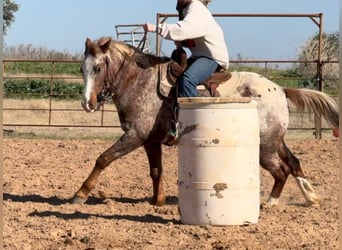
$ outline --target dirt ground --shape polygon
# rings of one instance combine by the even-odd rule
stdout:
[[[152,190],[147,161],[143,149],[139,149],[112,163],[102,174],[87,203],[82,205],[69,204],[69,200],[78,189],[90,172],[98,155],[112,144],[104,140],[61,140],[5,138],[3,142],[4,149],[3,206],[3,229],[4,249],[45,249],[232,249],[338,249],[338,164],[339,160],[338,141],[334,139],[315,140],[311,139],[289,140],[288,145],[301,161],[305,173],[322,200],[321,208],[304,206],[305,201],[293,177],[289,178],[278,206],[272,207],[261,207],[259,222],[248,226],[216,226],[204,225],[198,226],[181,224],[178,212],[177,165],[177,149],[165,147],[163,159],[167,197],[167,205],[160,207],[149,205]],[[260,170],[261,186],[261,203],[265,202],[268,197],[273,181],[268,171]]]

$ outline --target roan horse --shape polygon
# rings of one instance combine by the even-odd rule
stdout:
[[[175,95],[172,86],[162,92],[160,84],[160,80],[168,69],[170,59],[165,57],[158,57],[143,53],[138,49],[124,43],[103,37],[96,41],[91,41],[88,37],[85,44],[85,55],[81,70],[85,83],[82,106],[88,112],[92,112],[98,109],[105,96],[111,96],[116,107],[120,121],[123,134],[113,145],[99,156],[92,171],[81,187],[74,195],[73,202],[81,203],[86,201],[100,174],[110,163],[140,147],[143,146],[147,154],[153,186],[153,193],[151,204],[160,206],[164,204],[166,199],[163,182],[162,153],[162,146],[161,142],[171,125],[176,98],[171,98]],[[336,103],[327,95],[318,91],[303,89],[284,88],[255,73],[247,72],[231,72],[238,80],[237,86],[230,97],[249,97],[256,101],[258,110],[260,131],[260,165],[271,173],[274,179],[274,184],[267,202],[272,205],[277,203],[289,174],[293,175],[308,204],[319,204],[320,200],[304,174],[299,161],[293,154],[284,142],[284,138],[289,122],[289,111],[287,98],[301,111],[308,110],[323,118],[333,127],[339,127],[339,116]],[[219,85],[218,90],[223,98],[228,95],[227,87],[231,82]]]

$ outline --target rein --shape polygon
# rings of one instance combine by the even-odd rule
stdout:
[[[113,97],[115,91],[111,89],[110,82],[110,78],[109,65],[110,61],[108,57],[109,56],[106,56],[105,65],[105,76],[103,88],[100,94],[98,95],[97,100],[102,105],[107,102],[108,99]],[[119,73],[132,62],[134,57],[138,50],[142,51],[144,50],[147,36],[147,32],[144,32],[144,35],[142,39],[139,43],[137,47],[137,51],[136,49],[133,54],[128,60],[129,60],[127,64],[125,65],[126,60],[127,56],[120,51],[120,50],[115,47],[114,47],[119,53],[123,55],[124,59],[117,72],[113,79],[115,81],[116,78],[118,78]],[[123,77],[123,76],[116,82],[115,86],[117,86],[121,81]]]

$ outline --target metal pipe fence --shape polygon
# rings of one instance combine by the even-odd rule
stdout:
[[[107,116],[113,116],[117,117],[116,111],[112,104],[107,104],[102,107],[100,112],[95,115],[98,120],[89,122],[89,119],[75,119],[76,114],[84,112],[80,106],[81,95],[73,96],[74,104],[66,108],[56,104],[56,100],[62,96],[68,96],[55,91],[55,86],[58,81],[67,82],[77,81],[80,85],[82,82],[81,74],[67,73],[59,68],[59,64],[65,64],[80,65],[82,61],[62,60],[26,60],[6,59],[4,62],[4,82],[11,80],[13,81],[24,80],[44,80],[49,81],[49,92],[44,95],[35,95],[20,97],[23,99],[30,98],[31,104],[36,100],[32,98],[43,98],[47,103],[37,103],[31,105],[26,102],[10,103],[11,99],[6,96],[6,90],[4,94],[4,117],[3,126],[40,127],[69,127],[82,128],[86,127],[103,128],[120,128],[119,119],[111,119]],[[262,17],[271,18],[295,18],[310,19],[314,25],[318,28],[318,48],[316,60],[309,61],[291,60],[230,60],[231,69],[240,69],[249,65],[253,65],[252,71],[257,69],[258,73],[283,86],[292,81],[291,86],[296,87],[312,87],[317,90],[322,91],[327,90],[326,86],[328,82],[338,82],[338,78],[329,78],[324,75],[324,65],[337,64],[339,61],[324,61],[322,58],[323,13],[303,14],[264,14],[242,13],[238,14],[220,13],[212,13],[216,17],[227,17],[234,18],[238,17],[249,18],[258,18]],[[315,75],[313,79],[298,78],[291,76],[278,76],[273,74],[274,65],[290,65],[301,64],[316,65]],[[40,64],[48,64],[50,69],[48,74],[40,72],[40,65],[36,66],[36,74],[24,74],[20,72],[6,70],[8,65],[17,63]],[[320,120],[315,117],[315,123],[299,127],[293,126],[288,129],[297,130],[314,130],[316,139],[321,137],[321,131],[328,128],[323,126]],[[171,14],[157,13],[156,18],[157,25],[164,22],[170,17],[177,17],[177,14]],[[161,38],[158,34],[156,37],[156,54],[160,56],[161,44]],[[9,113],[29,112],[29,115],[20,114],[16,116],[11,121]],[[291,116],[295,116],[296,114],[290,110]],[[297,86],[293,86],[293,82],[297,82]],[[335,96],[337,103],[339,97]],[[75,98],[80,101],[75,103]],[[23,120],[28,117],[33,119]],[[116,28],[122,28],[119,24]],[[60,115],[59,119],[54,117]],[[304,86],[299,86],[300,82]],[[70,119],[65,119],[68,115]],[[336,86],[335,93],[338,91]],[[44,119],[42,114],[41,113],[45,114]]]
[[[80,105],[81,95],[71,96],[66,102],[73,103],[67,107],[58,107],[62,103],[59,99],[61,95],[53,91],[54,87],[58,80],[65,83],[76,82],[80,85],[84,84],[80,73],[72,75],[62,75],[56,71],[56,66],[60,63],[66,63],[75,65],[80,67],[81,61],[38,60],[24,60],[6,59],[4,62],[4,84],[10,80],[21,80],[25,81],[34,80],[45,80],[49,82],[49,94],[45,95],[40,95],[22,96],[12,103],[13,99],[6,96],[6,91],[4,91],[3,110],[4,118],[3,127],[37,127],[76,128],[120,128],[120,124],[118,119],[112,119],[118,115],[112,103],[108,103],[103,106],[92,121],[88,122],[88,119],[79,119],[74,122],[73,117],[81,116],[85,113]],[[305,79],[290,77],[278,77],[272,76],[273,65],[290,65],[300,63],[316,63],[316,61],[278,60],[231,60],[231,67],[239,67],[252,64],[254,68],[260,70],[261,74],[273,81],[288,81],[290,80],[298,82]],[[32,63],[46,63],[50,69],[48,73],[42,74],[24,74],[19,71],[16,73],[9,73],[7,69],[10,63],[21,63],[19,62]],[[292,130],[315,130],[315,126],[311,124],[303,126],[293,126],[288,129]],[[339,61],[326,61],[323,65],[332,64],[337,64]],[[338,79],[322,79],[323,83],[328,80],[333,81],[338,81]],[[324,126],[319,129],[324,130],[330,129]],[[37,100],[44,100],[43,104]],[[334,97],[338,102],[338,96]],[[38,104],[33,105],[36,101]],[[293,111],[290,115],[294,115]]]

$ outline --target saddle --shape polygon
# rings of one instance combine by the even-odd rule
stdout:
[[[171,55],[171,59],[172,59],[168,65],[168,72],[167,74],[172,83],[176,84],[178,79],[184,72],[187,66],[187,57],[186,53],[182,47],[179,47],[174,50]],[[218,69],[207,79],[203,82],[199,84],[204,86],[206,90],[210,92],[210,97],[219,97],[220,93],[217,91],[217,87],[222,84],[228,81],[231,77],[231,73],[223,70],[222,68],[218,67]]]

